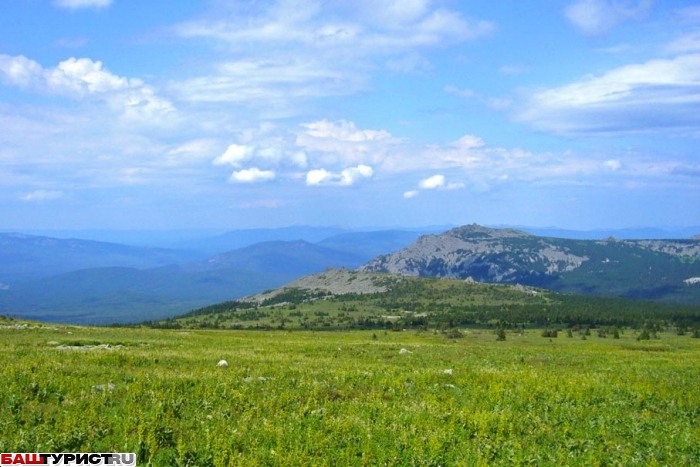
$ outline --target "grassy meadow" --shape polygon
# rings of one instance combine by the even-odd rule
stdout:
[[[656,339],[637,341],[635,331],[623,329],[619,339],[561,333],[555,338],[544,338],[541,330],[509,331],[501,342],[491,330],[462,329],[463,337],[451,339],[436,331],[352,331],[348,332],[126,329],[43,325],[0,320],[0,375],[0,452],[137,452],[140,465],[164,466],[297,465],[412,465],[691,466],[700,464],[700,340],[661,331]],[[219,359],[227,359],[229,368],[217,368]]]

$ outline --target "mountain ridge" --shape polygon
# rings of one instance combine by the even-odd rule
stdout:
[[[388,255],[382,255],[357,269],[364,271],[393,273],[414,276],[471,279],[481,282],[500,283],[518,283],[565,292],[677,301],[688,303],[700,304],[700,291],[684,282],[690,278],[700,276],[700,241],[691,239],[669,240],[576,240],[537,236],[515,229],[494,229],[473,224],[456,228],[438,235],[423,235],[412,245]]]

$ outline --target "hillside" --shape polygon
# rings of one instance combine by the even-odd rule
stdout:
[[[506,327],[537,326],[644,326],[652,322],[684,328],[700,326],[700,307],[620,298],[565,294],[520,285],[488,284],[452,279],[426,278],[341,269],[328,271],[299,279],[283,287],[233,301],[224,302],[194,310],[180,317],[148,323],[151,327],[180,328],[257,329],[403,329],[418,328],[449,329],[457,326]]]
[[[566,292],[671,301],[700,305],[700,286],[691,279],[700,276],[700,241],[695,239],[681,240],[618,240],[611,238],[599,241],[540,237],[512,229],[494,229],[469,224],[438,235],[425,235],[409,246],[392,254],[379,256],[359,269],[365,271],[394,273],[413,276],[471,279],[481,282],[521,284]]]

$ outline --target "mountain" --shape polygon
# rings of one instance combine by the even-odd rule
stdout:
[[[0,282],[10,286],[22,281],[59,274],[82,269],[105,267],[125,267],[143,269],[196,260],[203,258],[203,254],[195,251],[126,246],[119,244],[76,239],[62,239],[13,233],[0,233]]]
[[[578,240],[536,236],[516,229],[493,229],[475,225],[456,228],[442,234],[421,236],[414,244],[392,254],[379,256],[359,269],[365,271],[398,273],[405,275],[456,278],[495,283],[516,283],[566,292],[639,298],[700,304],[700,286],[692,279],[700,276],[700,240],[618,240],[611,238],[603,240]]]
[[[610,237],[614,237],[620,239],[670,239],[689,238],[700,229],[698,227],[672,228],[636,227],[620,229],[599,229],[582,231],[578,230],[563,229],[554,227],[516,227],[515,228],[539,236],[586,240],[598,240]]]
[[[251,229],[235,230],[211,237],[179,243],[177,247],[206,252],[210,254],[221,253],[249,246],[258,243],[274,241],[289,241],[302,240],[312,243],[318,242],[328,237],[346,232],[343,228],[333,227],[292,226],[283,228]]]
[[[297,277],[321,271],[329,267],[344,267],[355,268],[368,260],[372,256],[353,254],[328,248],[300,240],[295,241],[277,241],[257,243],[253,245],[213,256],[206,260],[183,266],[188,270],[202,271],[229,268],[251,271],[293,275]]]
[[[370,259],[370,256],[360,256],[334,250],[302,241],[260,243],[240,249],[216,255],[204,260],[147,269],[127,267],[107,267],[83,269],[7,285],[0,284],[0,313],[25,318],[79,324],[96,324],[123,323],[162,318],[179,314],[194,308],[225,300],[231,300],[285,284],[304,275],[322,271],[329,267],[356,267]]]
[[[463,332],[454,331],[455,327],[474,326],[491,329],[496,325],[520,329],[524,326],[551,327],[573,327],[569,336],[578,328],[584,337],[588,327],[596,327],[598,338],[614,333],[618,326],[672,325],[680,330],[700,326],[700,307],[671,303],[662,303],[613,297],[567,294],[519,285],[488,284],[452,279],[416,277],[342,269],[330,269],[320,273],[306,276],[282,287],[238,300],[224,302],[197,309],[178,317],[144,324],[152,327],[175,328],[266,329],[388,329],[453,330],[445,334],[452,338],[463,337]]]
[[[5,290],[0,290],[0,314],[38,320],[76,324],[95,324],[130,323],[173,316],[214,302],[232,299],[282,285],[298,276],[292,275],[225,269],[215,271],[187,272],[176,266],[144,270],[129,268],[95,268],[71,272],[20,284]]]
[[[416,241],[421,235],[428,232],[395,230],[389,230],[385,231],[355,232],[338,234],[325,239],[317,243],[317,245],[352,254],[367,257],[368,260],[382,254],[387,254],[405,247]]]
[[[135,246],[177,249],[183,244],[190,242],[194,242],[219,235],[226,232],[226,229],[189,228],[191,229],[161,229],[157,230],[135,229],[84,229],[62,230],[23,230],[19,233],[63,239],[78,239],[112,243]]]

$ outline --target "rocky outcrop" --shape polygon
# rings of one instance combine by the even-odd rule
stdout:
[[[485,282],[522,282],[528,284],[541,285],[550,276],[561,272],[574,270],[590,259],[586,256],[573,253],[570,249],[543,238],[512,229],[493,229],[477,225],[469,225],[454,229],[442,234],[422,236],[417,242],[404,249],[390,255],[382,255],[359,269],[365,271],[397,273],[412,276],[430,276],[472,279]]]

